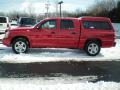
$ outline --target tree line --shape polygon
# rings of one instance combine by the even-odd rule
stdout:
[[[68,16],[74,17],[89,16],[94,16],[107,17],[111,19],[112,21],[113,22],[120,23],[120,0],[100,0],[102,1],[98,0],[100,1],[96,1],[96,3],[88,8],[86,11],[82,11],[76,10],[76,12],[72,13],[68,13]]]

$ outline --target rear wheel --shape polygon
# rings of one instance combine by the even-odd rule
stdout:
[[[17,54],[22,53],[26,53],[27,52],[29,47],[28,44],[27,40],[23,38],[17,38],[19,39],[15,39],[12,44],[12,50]]]
[[[101,49],[100,44],[98,42],[94,41],[90,41],[86,44],[85,49],[86,53],[91,56],[95,56],[98,55]]]

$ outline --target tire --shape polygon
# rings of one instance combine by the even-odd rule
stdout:
[[[22,38],[17,38],[19,39],[15,39],[12,44],[12,49],[14,53],[18,54],[23,53],[27,53],[29,48],[28,41],[26,39]]]
[[[85,47],[85,50],[88,55],[90,56],[94,56],[98,55],[101,49],[101,47],[99,43],[95,41],[91,41],[87,42],[87,43]]]

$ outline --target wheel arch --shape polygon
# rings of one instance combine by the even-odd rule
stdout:
[[[17,36],[13,38],[12,37],[11,44],[12,46],[13,41],[20,38],[27,40],[29,46],[30,48],[30,43],[29,39],[25,36]]]
[[[84,45],[84,49],[85,47],[86,46],[88,42],[92,41],[96,42],[101,46],[102,46],[102,42],[101,39],[97,38],[91,38],[87,39]]]

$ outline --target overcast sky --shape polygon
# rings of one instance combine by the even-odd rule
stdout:
[[[0,11],[8,12],[13,11],[23,11],[27,12],[29,7],[31,7],[31,8],[34,13],[44,13],[46,12],[45,5],[45,4],[47,0],[0,0]],[[74,11],[77,9],[84,10],[90,6],[95,3],[96,0],[63,0],[64,3],[62,5],[62,10],[67,11],[73,12]],[[56,11],[55,6],[55,1],[57,0],[49,0],[50,4],[49,8],[49,12],[54,12]]]

